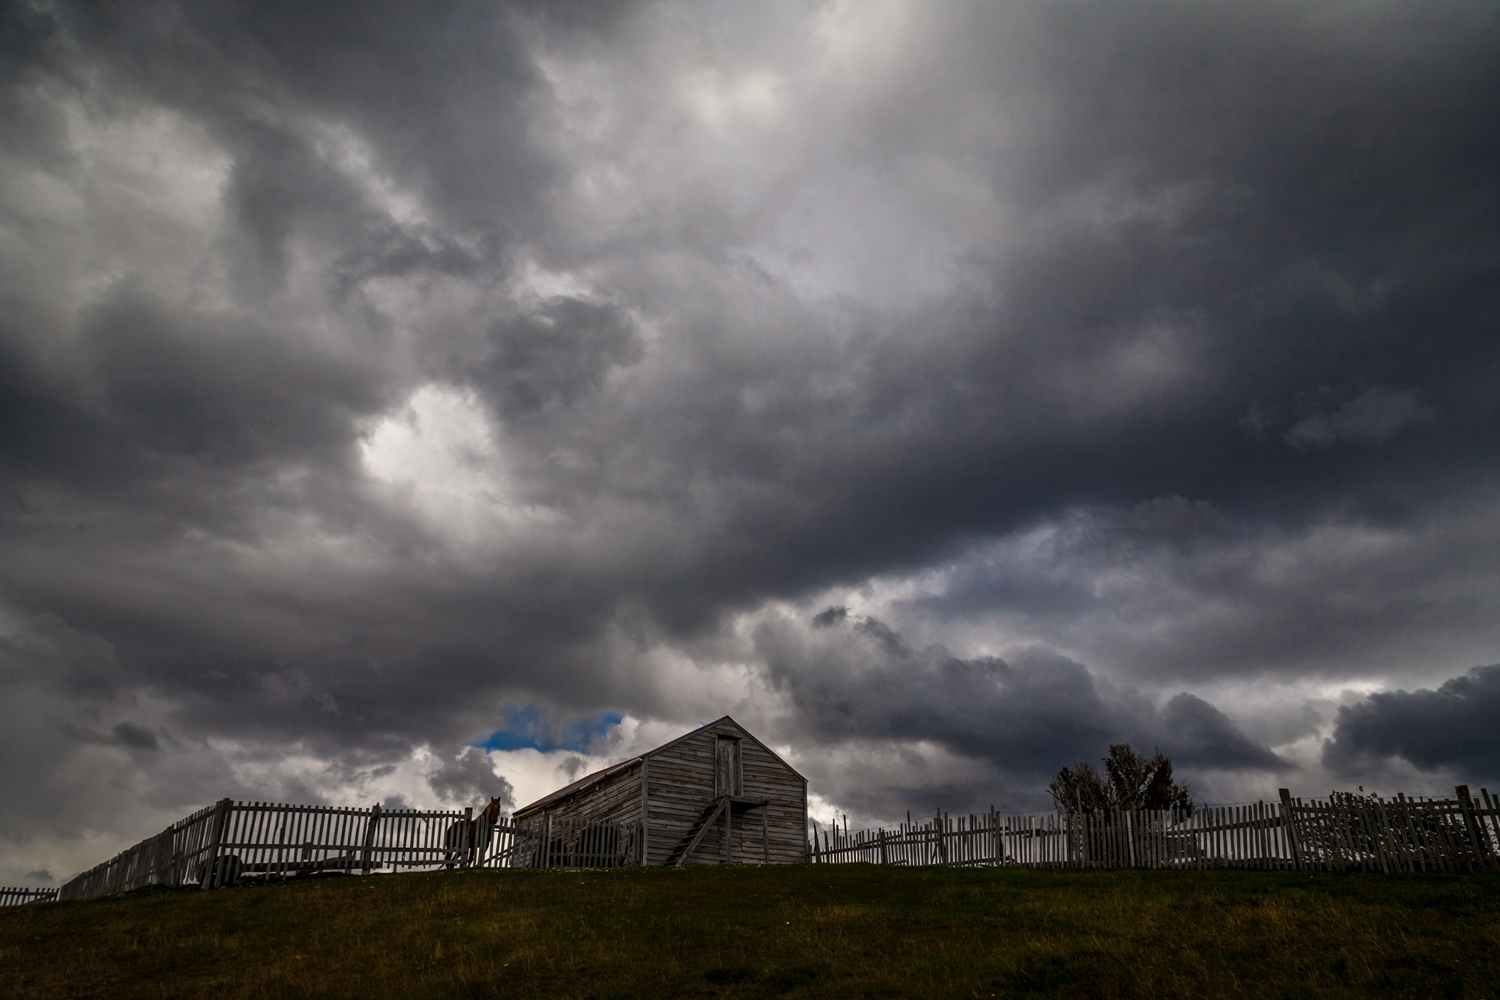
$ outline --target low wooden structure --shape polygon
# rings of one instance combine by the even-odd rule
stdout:
[[[573,839],[595,854],[607,828],[625,832],[636,842],[618,845],[613,853],[623,864],[674,865],[731,863],[802,863],[807,861],[807,780],[728,715],[641,755],[594,772],[516,811],[513,820],[517,838],[539,844],[539,862],[568,849]],[[512,864],[523,865],[534,863],[518,851]]]
[[[1450,800],[1335,793],[1325,800],[1295,798],[1281,788],[1280,801],[1201,807],[1191,812],[1115,810],[1102,814],[972,815],[958,818],[939,813],[930,820],[897,824],[895,828],[852,832],[837,825],[814,833],[810,852],[814,863],[863,862],[920,866],[1010,866],[1044,868],[1243,868],[1269,870],[1350,871],[1410,873],[1500,870],[1500,802],[1482,788],[1477,800],[1463,784]]]

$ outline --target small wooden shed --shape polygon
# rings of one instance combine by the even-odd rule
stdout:
[[[518,831],[546,841],[551,829],[600,823],[631,833],[628,863],[655,865],[742,863],[801,863],[807,861],[807,780],[728,715],[648,752],[592,773],[516,811],[513,821]]]

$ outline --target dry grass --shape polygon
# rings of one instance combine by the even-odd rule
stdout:
[[[0,994],[9,997],[680,997],[1392,997],[1494,998],[1500,941],[1497,876],[1382,877],[1236,872],[1050,872],[881,868],[846,866],[580,872],[489,871],[312,880],[208,892],[149,890],[105,900],[0,910]]]

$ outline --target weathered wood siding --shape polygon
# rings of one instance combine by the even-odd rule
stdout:
[[[527,829],[539,828],[547,815],[588,822],[609,821],[622,824],[638,822],[641,817],[640,802],[640,765],[637,763],[570,797],[551,804],[518,820],[517,824]]]
[[[805,825],[805,782],[742,727],[722,719],[654,752],[650,757],[648,789],[649,829],[648,864],[663,865],[680,849],[715,796],[715,743],[720,734],[741,739],[743,798],[771,799],[764,837],[760,809],[734,813],[730,841],[730,861],[758,863],[764,860],[768,844],[771,863],[801,863],[807,861]],[[723,820],[707,832],[688,864],[714,864],[723,861]]]
[[[701,728],[645,756],[649,795],[646,864],[662,866],[675,858],[716,796],[716,741],[720,735],[740,739],[742,799],[770,799],[764,824],[760,807],[732,813],[729,860],[736,862],[802,863],[807,861],[806,782],[743,728],[726,718]],[[519,828],[539,830],[547,815],[582,822],[636,823],[642,819],[641,762],[637,762],[600,782],[515,820]],[[724,860],[724,823],[721,818],[703,837],[688,864],[717,864]]]

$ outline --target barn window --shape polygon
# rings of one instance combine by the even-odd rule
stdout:
[[[716,794],[738,796],[743,794],[741,743],[739,738],[720,735],[716,737]]]

